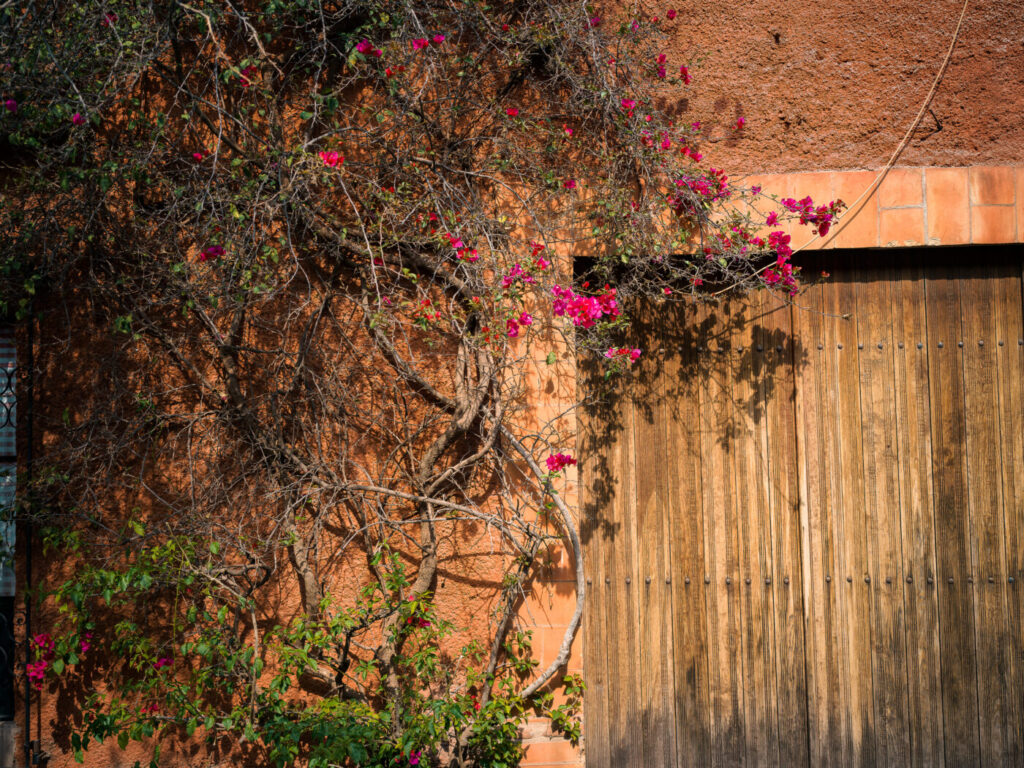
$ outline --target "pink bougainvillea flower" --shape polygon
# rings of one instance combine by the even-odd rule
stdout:
[[[445,42],[446,38],[444,35],[438,34],[432,38],[433,43],[437,44],[441,44]]]
[[[791,212],[799,215],[799,222],[803,225],[812,225],[814,233],[823,236],[829,231],[832,223],[841,210],[845,205],[842,200],[834,200],[827,204],[823,204],[815,207],[811,197],[806,197],[798,201],[792,198],[784,198],[780,202],[784,208]]]
[[[672,292],[671,288],[667,287],[666,286],[663,290],[663,294],[667,296],[672,294]]]
[[[71,116],[71,121],[73,125],[78,126],[83,125],[86,121],[84,117],[78,111]]]
[[[667,11],[666,16],[669,20],[673,20],[675,19],[677,15],[677,11],[675,9],[671,9]]]
[[[762,189],[763,188],[759,185],[753,185],[750,189],[751,194],[756,195],[760,194]]]
[[[570,455],[562,453],[556,453],[549,456],[546,460],[546,464],[550,473],[559,472],[567,466],[577,465],[577,460]]]
[[[768,242],[769,247],[776,251],[778,255],[788,257],[792,255],[792,250],[789,245],[791,241],[791,236],[782,231],[774,231],[769,233]]]
[[[34,648],[37,658],[33,661],[26,664],[26,675],[34,689],[42,690],[46,672],[55,655],[55,642],[48,633],[42,633],[31,638],[30,644]]]
[[[502,279],[502,287],[506,290],[515,284],[517,280],[521,281],[525,284],[532,284],[536,283],[536,278],[524,271],[522,267],[519,263],[515,263],[509,272]]]
[[[667,56],[663,54],[658,55],[656,71],[659,79],[664,79],[667,75]]]
[[[554,297],[552,304],[552,311],[555,316],[568,316],[576,327],[590,328],[606,317],[613,318],[618,317],[621,313],[616,297],[616,289],[606,285],[603,293],[596,296],[579,296],[570,288],[554,285],[551,290]]]
[[[251,86],[258,72],[258,68],[254,65],[250,65],[241,70],[240,77],[242,88],[247,88]]]
[[[429,45],[429,41],[424,38],[419,38],[412,41],[413,50],[420,50],[427,47]]]
[[[680,75],[683,81],[686,85],[690,84],[692,80],[692,76],[690,74],[687,66],[684,65],[680,67]]]
[[[519,115],[519,109],[512,107],[506,109],[506,115],[511,117],[515,117]]]
[[[382,50],[373,46],[368,39],[364,39],[356,45],[356,50],[363,55],[367,56],[382,57]]]
[[[195,161],[200,162],[205,158],[205,151],[198,151],[193,153],[192,152],[192,156]]]
[[[563,186],[565,189],[572,190],[576,188],[577,184],[576,180],[572,178],[568,178],[563,181]]]
[[[590,28],[594,28],[600,25],[601,21],[601,17],[596,16],[589,18],[588,25]]]
[[[635,100],[626,98],[622,98],[621,101],[621,105],[623,109],[627,110],[631,110],[635,108],[636,104]]]
[[[513,338],[518,337],[519,333],[519,326],[515,319],[508,319],[506,323],[506,328],[507,334],[509,338]]]
[[[4,101],[4,106],[7,111],[11,113],[16,113],[18,108],[18,102],[14,99],[11,98]]]
[[[154,661],[153,667],[155,670],[159,670],[165,667],[171,666],[172,660],[168,657],[160,657],[155,663]]]
[[[737,130],[742,130],[746,123],[745,117],[741,116],[736,119],[735,128]]]
[[[211,259],[220,257],[224,255],[225,250],[222,246],[214,245],[206,248],[200,253],[199,260],[201,263]]]
[[[144,707],[143,707],[141,711],[146,714],[151,714],[155,713],[159,711],[159,707],[156,702],[152,702]]]
[[[611,347],[604,353],[604,357],[610,359],[614,359],[622,357],[626,358],[629,364],[635,363],[641,355],[641,350],[638,348],[617,348]]]
[[[336,151],[320,151],[318,155],[325,165],[332,168],[336,167],[341,163],[343,163],[345,158]]]
[[[566,135],[571,138],[573,136],[574,130],[563,123],[563,124],[562,128]]]
[[[418,765],[420,762],[421,750],[415,750],[410,752],[409,757],[409,765]]]
[[[766,221],[766,226],[776,226],[779,220],[777,212],[773,211],[768,214]]]
[[[533,322],[533,318],[531,314],[526,312],[523,312],[518,319],[519,325],[526,326],[530,326]]]
[[[113,12],[109,12],[104,15],[102,22],[101,22],[103,26],[108,27],[110,26],[118,20],[118,15]]]

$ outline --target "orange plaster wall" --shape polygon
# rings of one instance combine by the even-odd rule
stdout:
[[[731,171],[784,173],[828,169],[880,168],[886,163],[921,107],[946,54],[963,5],[961,0],[878,0],[806,3],[787,0],[749,0],[733,3],[677,3],[662,0],[652,9],[661,15],[673,6],[680,15],[668,24],[670,62],[699,59],[691,85],[667,87],[662,107],[686,121],[700,120],[711,129],[711,142],[702,147],[707,157]],[[1024,98],[1024,3],[1002,0],[969,0],[961,33],[933,102],[898,163],[913,166],[1014,165],[1024,159],[1024,123],[1019,118]],[[740,114],[748,120],[742,133],[730,129]]]

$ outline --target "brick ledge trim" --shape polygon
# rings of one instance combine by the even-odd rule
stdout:
[[[782,197],[811,197],[816,203],[841,198],[851,207],[844,215],[845,225],[834,238],[813,238],[808,228],[792,224],[786,225],[794,247],[808,250],[843,248],[867,248],[942,245],[1016,243],[1024,241],[1024,166],[929,167],[893,167],[875,191],[854,207],[854,203],[873,183],[880,171],[825,171],[779,174],[757,174],[744,177],[746,186],[760,185],[765,192]]]

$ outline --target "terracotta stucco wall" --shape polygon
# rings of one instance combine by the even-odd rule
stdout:
[[[702,120],[713,131],[706,153],[729,169],[750,172],[782,172],[882,167],[916,116],[946,53],[963,6],[960,0],[910,0],[804,3],[781,0],[751,0],[740,3],[679,4],[679,16],[668,25],[671,32],[670,56],[701,58],[691,84],[667,90],[664,106],[686,120]],[[958,41],[930,108],[898,163],[913,166],[1015,165],[1024,155],[1024,125],[1019,118],[1024,92],[1024,3],[1004,0],[970,0]],[[740,114],[748,120],[741,136],[728,129]]]

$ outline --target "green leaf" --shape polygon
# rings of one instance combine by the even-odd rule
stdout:
[[[546,364],[551,365],[555,364],[557,359],[555,352],[552,351],[547,354],[546,360]]]
[[[125,731],[121,731],[117,737],[117,742],[120,749],[125,750],[127,747],[129,739],[128,733]]]
[[[304,111],[300,113],[300,115],[301,119],[305,120],[309,120],[313,117],[313,113],[309,111]]]
[[[212,554],[216,555],[221,551],[221,546],[218,542],[214,541],[209,544],[209,549]]]

